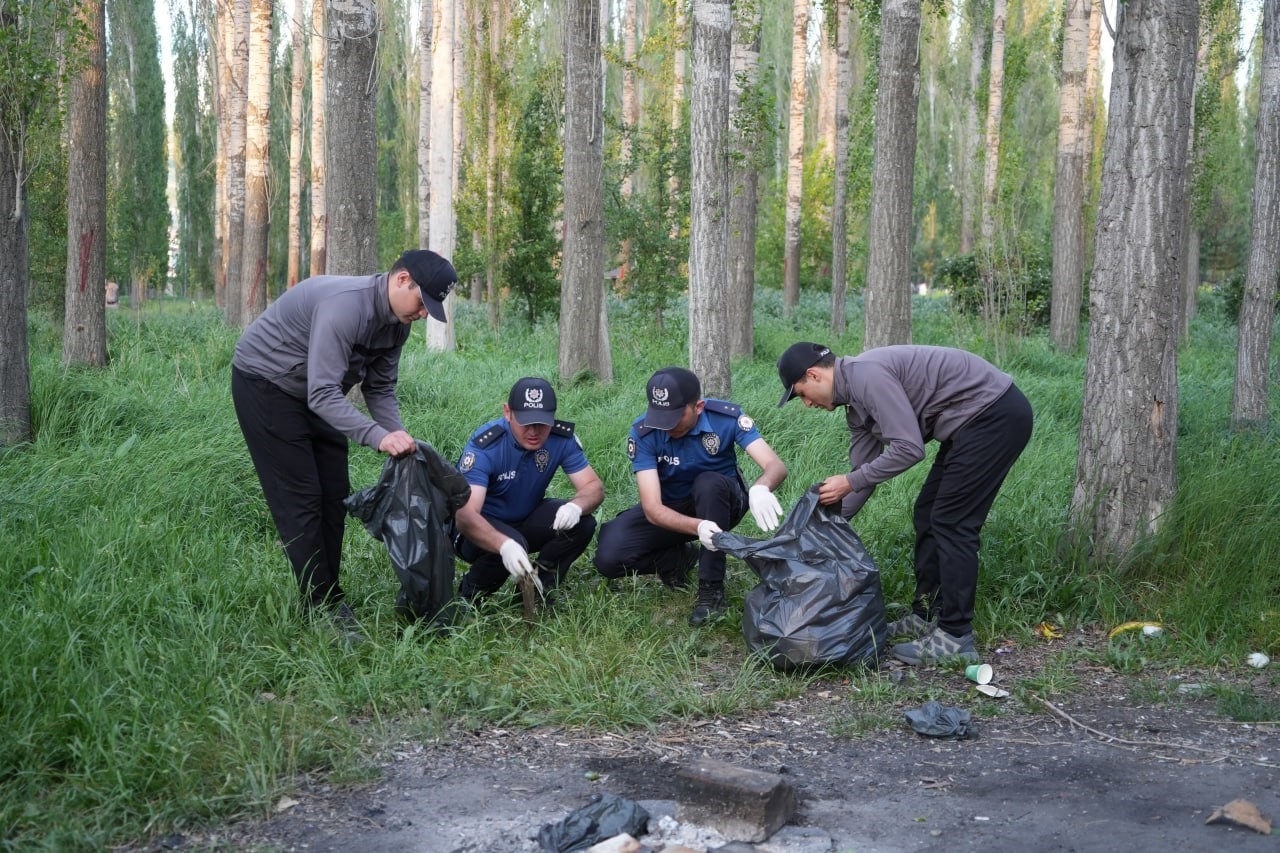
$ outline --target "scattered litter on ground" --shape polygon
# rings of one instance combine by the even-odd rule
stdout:
[[[914,730],[919,734],[932,737],[962,739],[970,737],[971,714],[966,710],[942,705],[936,701],[931,700],[919,708],[904,712],[904,717]]]
[[[1236,799],[1214,811],[1206,821],[1206,824],[1227,824],[1249,829],[1264,835],[1271,835],[1272,821],[1260,813],[1254,804],[1244,799]]]
[[[1254,652],[1247,656],[1246,662],[1252,667],[1261,669],[1267,666],[1270,661],[1269,657],[1265,653],[1259,652]]]
[[[1162,623],[1147,621],[1128,621],[1117,626],[1110,630],[1108,634],[1109,639],[1113,638],[1124,632],[1141,629],[1146,634],[1146,628],[1153,628],[1163,630]]]

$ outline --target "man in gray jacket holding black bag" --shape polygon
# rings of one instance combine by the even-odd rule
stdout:
[[[450,261],[427,249],[405,251],[389,272],[362,276],[314,276],[285,291],[246,329],[236,346],[232,364],[231,390],[237,417],[268,505],[296,577],[306,607],[320,609],[341,626],[354,627],[356,621],[339,584],[339,571],[349,486],[347,443],[351,440],[396,458],[417,451],[417,443],[402,424],[396,393],[400,355],[414,321],[429,315],[446,323],[443,302],[458,280]],[[359,382],[369,416],[355,408],[345,394]]]
[[[972,628],[979,564],[980,532],[1002,483],[1029,440],[1032,430],[1032,408],[1011,377],[976,355],[954,348],[908,345],[879,347],[855,356],[836,357],[826,345],[802,341],[786,349],[777,364],[784,391],[779,408],[796,396],[807,406],[829,410],[844,405],[850,436],[850,473],[831,476],[819,485],[821,503],[839,503],[846,519],[857,513],[878,485],[909,469],[924,458],[926,441],[939,441],[937,455],[914,506],[916,591],[911,612],[890,625],[890,635],[910,639],[893,647],[893,657],[912,665],[953,657],[977,661]]]

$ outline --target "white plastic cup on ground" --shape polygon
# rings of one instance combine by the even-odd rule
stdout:
[[[1269,657],[1265,653],[1259,652],[1249,654],[1246,660],[1250,666],[1261,669],[1267,666],[1270,661]]]
[[[993,674],[993,669],[989,664],[981,663],[968,665],[965,670],[966,678],[980,685],[988,684],[992,680]]]

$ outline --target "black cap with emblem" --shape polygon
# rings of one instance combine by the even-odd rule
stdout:
[[[794,395],[794,386],[805,374],[808,369],[832,353],[826,345],[810,342],[798,342],[789,347],[779,359],[777,364],[780,379],[784,388],[778,407],[784,406]]]
[[[447,322],[443,301],[454,288],[457,282],[457,273],[449,261],[434,251],[422,249],[404,251],[391,270],[404,269],[418,286],[426,309],[431,317],[440,322]]]
[[[701,398],[701,387],[697,376],[690,370],[675,366],[662,369],[653,374],[647,385],[648,407],[643,424],[647,428],[668,431],[676,427],[683,415],[686,406],[697,403]]]
[[[508,407],[517,423],[526,426],[536,424],[551,425],[555,423],[555,415],[557,402],[555,393],[548,381],[535,377],[526,377],[517,381],[510,391],[508,402]]]

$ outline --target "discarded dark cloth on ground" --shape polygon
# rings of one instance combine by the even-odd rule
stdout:
[[[942,705],[931,699],[919,708],[904,712],[904,717],[916,732],[922,735],[941,738],[964,739],[972,736],[971,727],[971,714],[966,710]]]
[[[598,843],[624,833],[637,837],[647,832],[649,813],[636,802],[607,793],[592,795],[592,802],[572,812],[559,822],[543,825],[538,834],[538,842],[542,850],[551,853],[569,853],[584,850]]]
[[[885,650],[888,630],[879,570],[851,525],[840,515],[839,508],[820,505],[816,485],[802,495],[772,538],[763,541],[731,533],[716,534],[714,541],[717,548],[746,562],[762,580],[746,598],[742,622],[744,636],[750,650],[766,656],[777,668],[788,669],[806,665],[874,663]]]
[[[448,625],[452,619],[454,588],[454,554],[449,535],[449,527],[454,514],[470,497],[470,486],[453,465],[426,442],[419,441],[416,452],[399,458],[388,458],[377,484],[350,495],[345,501],[347,511],[362,522],[367,531],[386,545],[395,573],[401,585],[396,601],[396,612],[410,620],[429,620],[437,626]]]

